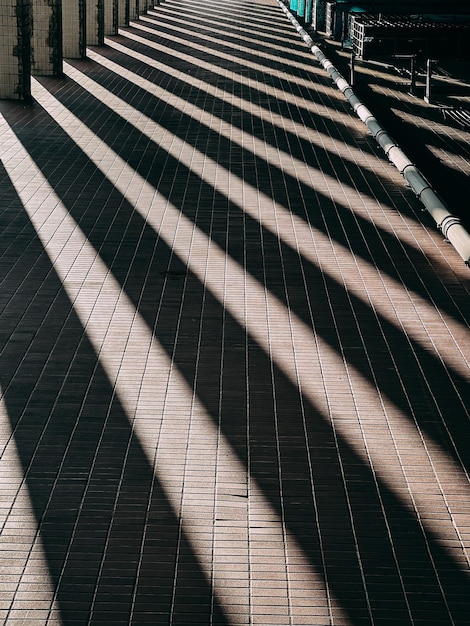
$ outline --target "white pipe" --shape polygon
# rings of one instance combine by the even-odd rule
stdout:
[[[357,96],[352,88],[337,69],[302,27],[281,0],[277,0],[281,8],[312,52],[345,97],[356,114],[366,126],[371,134],[394,166],[398,169],[418,198],[433,218],[446,239],[450,242],[466,264],[470,267],[470,235],[462,225],[459,218],[451,214],[445,204],[434,191],[426,179],[376,119],[369,110]]]

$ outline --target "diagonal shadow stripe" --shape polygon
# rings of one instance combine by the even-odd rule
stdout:
[[[418,101],[404,103],[399,99],[391,101],[391,99],[383,94],[378,93],[376,89],[371,89],[369,85],[362,79],[362,83],[359,77],[357,88],[367,93],[367,98],[372,100],[377,99],[377,110],[381,115],[386,116],[391,113],[391,109],[399,109],[405,107],[411,111],[416,110],[417,116],[419,118],[430,114],[429,107],[427,109],[420,105]],[[337,59],[340,67],[343,67],[346,76],[348,70],[345,64],[345,59],[339,58],[336,51],[332,49],[332,56]],[[432,143],[439,142],[439,137],[434,133],[430,133],[428,139],[430,138]],[[374,75],[374,85],[380,85],[383,80],[378,76]],[[466,152],[466,143],[464,139],[459,143],[461,151]],[[403,128],[399,129],[400,135],[408,139],[403,131]],[[156,23],[155,27],[157,35],[160,24]],[[318,66],[310,64],[312,70]],[[293,73],[290,65],[288,72]],[[420,128],[420,132],[424,132],[425,128]],[[210,39],[206,45],[210,46]],[[252,48],[256,49],[255,43]],[[440,116],[439,111],[436,115]],[[408,124],[404,125],[409,128]]]
[[[241,149],[234,159],[231,143],[223,138],[217,139],[217,134],[206,128],[188,137],[190,143],[199,147],[215,160],[218,156],[218,151],[223,152],[220,164],[233,171],[242,179],[250,183],[255,189],[259,184],[259,180],[264,180],[263,189],[268,196],[280,202],[282,197],[278,190],[285,194],[284,201],[285,206],[291,206],[295,209],[296,196],[299,186],[298,180],[257,158]],[[374,265],[376,259],[371,254],[370,248],[377,237],[377,229],[369,223],[359,220],[348,210],[339,212],[337,206],[331,205],[332,212],[328,214],[324,205],[320,214],[320,225],[322,229],[346,247],[357,241],[359,245],[353,245],[354,253],[362,256]],[[392,276],[396,276],[396,266],[392,260],[401,256],[395,249],[403,244],[384,232],[379,240],[379,244],[383,250],[384,262],[380,264],[382,269],[387,271]],[[311,218],[311,208],[319,202],[316,192],[304,185],[300,185],[301,191],[298,196],[297,204],[301,217],[315,226],[317,221]],[[156,157],[149,159],[150,166],[146,169],[138,155],[138,161],[133,157],[132,149],[124,153],[127,160],[147,179],[151,180],[155,169]],[[183,201],[172,192],[173,180],[169,176],[167,192],[166,183],[162,178],[158,183],[160,192],[167,194],[172,193],[171,199],[177,204]],[[115,140],[112,133],[103,133],[103,138],[119,151],[119,138]],[[180,162],[173,161],[172,172],[180,169],[184,178],[190,174]],[[409,287],[416,285],[416,294],[421,292],[423,284],[417,273],[415,283],[409,280]],[[271,180],[282,180],[286,183],[274,189]],[[216,197],[219,204],[225,202],[224,195],[219,193]],[[128,145],[136,145],[139,140],[140,134],[137,130],[134,141]],[[76,96],[67,97],[59,93],[66,104]],[[164,152],[165,168],[172,162]],[[247,170],[243,165],[252,161],[255,167]],[[419,267],[420,254],[416,252],[414,263]],[[330,199],[324,196],[320,204],[332,203]],[[369,305],[364,307],[368,315],[374,317],[374,313],[370,311]],[[90,126],[99,133],[98,125],[91,121]],[[452,314],[458,319],[459,313],[452,309]],[[212,194],[212,188],[209,184],[207,195]],[[446,298],[442,298],[443,292],[439,300],[446,302]],[[185,138],[185,133],[183,129],[180,134]],[[101,105],[96,101],[97,111]],[[433,297],[438,298],[437,290]],[[419,347],[417,353],[422,357]],[[187,128],[191,128],[189,119]],[[384,264],[387,259],[390,264]],[[308,202],[309,194],[312,199]],[[360,227],[364,223],[364,230]],[[235,251],[234,258],[238,258]],[[386,336],[392,334],[385,332]],[[394,327],[390,325],[390,331]],[[404,352],[408,353],[409,348]]]
[[[224,24],[226,19],[231,21],[245,17],[264,24],[271,21],[285,25],[279,21],[280,14],[273,10],[272,6],[266,7],[258,3],[248,6],[240,3],[228,4],[222,7],[212,6],[210,13],[211,19],[217,20]],[[188,3],[168,2],[165,0],[161,6],[156,9],[159,11],[175,13],[179,15],[183,9],[185,15],[193,16],[196,15],[208,15],[207,6],[196,3],[188,5]]]
[[[305,127],[348,144],[354,149],[358,142],[358,136],[351,142],[350,131],[357,134],[356,125],[342,98],[338,98],[334,113],[334,121],[321,112],[321,108],[330,106],[319,99],[317,111],[300,107],[298,102],[290,93],[274,88],[264,72],[259,73],[255,65],[253,69],[257,81],[262,80],[267,88],[259,90],[252,81],[247,85],[232,71],[228,77],[225,71],[215,71],[212,65],[206,63],[194,64],[190,56],[185,54],[185,73],[194,76],[190,81],[186,78],[185,84],[190,82],[189,92],[197,93],[194,83],[194,78],[200,86],[200,95],[206,95],[212,89],[227,93],[227,97],[235,95],[241,98],[252,107],[254,103],[253,118],[266,121],[263,111],[275,118],[289,119],[303,130],[296,135],[288,129],[284,130],[293,141],[303,141],[308,146],[307,136],[302,137]],[[180,65],[181,59],[177,60],[167,47],[158,50],[158,56],[142,55],[140,51],[148,51],[147,44],[137,37],[133,39],[127,30],[125,36],[119,37],[107,38],[108,45],[103,48],[94,48],[94,52],[105,58],[113,59],[120,71],[114,72],[119,75],[130,70],[137,76],[143,78],[150,74],[153,83],[171,91],[172,85],[179,86],[178,92],[183,96],[187,87],[180,78],[185,75],[180,70],[177,77],[173,68],[176,61]],[[300,86],[309,91],[307,100],[314,101],[319,98],[319,91],[328,91],[328,95],[335,94],[328,83],[324,80],[313,83],[310,76]],[[361,150],[377,154],[373,141],[364,142],[364,134],[361,129],[360,136]],[[216,96],[214,101],[223,103],[223,95]],[[79,65],[85,72],[87,66],[83,61]],[[235,112],[238,108],[237,103],[232,102]],[[349,133],[341,130],[347,125]],[[149,38],[148,44],[155,43]],[[340,107],[345,113],[339,113]],[[291,75],[284,71],[286,77]],[[268,126],[274,121],[270,120]]]
[[[95,186],[98,188],[100,188],[103,187],[99,184]],[[405,407],[405,411],[407,408],[408,407]],[[255,228],[258,228],[256,225]],[[139,229],[140,231],[140,226]]]
[[[324,105],[323,100],[318,92],[328,90],[330,96],[337,99],[348,113],[347,118],[351,116],[343,97],[331,88],[331,84],[320,69],[312,65],[307,72],[302,65],[292,69],[280,60],[278,69],[271,67],[278,57],[267,59],[264,65],[260,64],[258,55],[254,55],[253,60],[238,61],[230,54],[221,54],[220,50],[214,53],[217,58],[217,64],[208,61],[208,54],[206,45],[200,45],[195,49],[185,40],[179,42],[167,37],[161,44],[151,29],[145,29],[144,25],[120,31],[122,35],[118,37],[108,38],[107,42],[120,41],[122,37],[130,49],[137,51],[144,46],[148,53],[148,57],[157,65],[161,59],[170,68],[181,66],[184,72],[191,73],[202,66],[208,70],[208,76],[225,76],[228,69],[235,76],[239,76],[238,81],[234,78],[232,82],[238,83],[242,89],[246,80],[251,74],[260,82],[278,90],[278,99],[283,93],[283,98],[291,100],[293,110],[292,114],[293,120],[298,113],[294,109],[300,105],[298,101],[292,102],[291,93],[300,93],[301,90],[308,95],[308,100]],[[315,89],[310,89],[313,76],[319,77],[315,85]],[[183,44],[175,57],[174,49],[179,43]],[[256,86],[251,85],[255,94],[258,90]],[[196,51],[199,55],[195,63]],[[300,108],[300,114],[304,109]]]
[[[235,28],[232,36],[230,28],[225,27],[223,31],[215,31],[206,20],[205,28],[201,27],[196,29],[193,21],[190,26],[184,21],[172,23],[168,20],[158,22],[149,14],[143,18],[136,24],[132,24],[125,30],[129,32],[146,33],[157,36],[159,42],[184,40],[189,37],[192,45],[201,45],[210,50],[215,50],[232,54],[236,50],[238,59],[245,58],[258,61],[260,65],[269,60],[269,70],[275,69],[275,64],[280,56],[283,60],[283,67],[289,61],[293,67],[294,63],[305,65],[302,69],[306,72],[312,69],[312,58],[302,45],[297,43],[294,36],[288,45],[281,46],[275,45],[273,37],[267,38],[265,43],[255,30],[253,39],[246,41],[248,31],[243,30],[243,38],[239,37],[241,29]],[[121,30],[121,34],[125,31]]]
[[[284,28],[285,34],[282,33],[282,26],[285,26],[285,21],[273,22],[272,27],[267,27],[265,17],[259,20],[248,21],[241,25],[239,20],[235,19],[231,20],[225,19],[222,25],[212,21],[209,29],[207,18],[200,14],[196,13],[191,14],[191,24],[172,10],[166,10],[162,7],[147,12],[147,17],[153,21],[158,20],[167,27],[181,30],[181,26],[189,27],[195,32],[201,34],[206,33],[210,34],[230,32],[233,36],[237,33],[244,38],[254,37],[258,40],[272,44],[276,42],[279,45],[284,45],[288,42],[293,44],[293,49],[301,50],[305,51],[305,47],[301,46],[298,41],[292,38],[292,28]]]
[[[254,186],[258,185],[258,178],[263,181],[263,192],[285,206],[314,227],[332,236],[345,247],[350,247],[362,258],[377,265],[389,275],[406,281],[410,289],[426,298],[438,296],[427,293],[420,277],[421,270],[429,271],[429,260],[424,257],[421,251],[401,240],[402,251],[392,255],[391,251],[398,245],[396,236],[365,219],[349,206],[342,206],[339,198],[333,202],[330,196],[320,192],[312,186],[264,161],[247,150],[223,137],[201,124],[202,130],[196,134],[188,132],[194,120],[175,107],[170,114],[165,104],[165,114],[156,118],[161,125],[200,150]],[[271,145],[276,145],[286,153],[312,164],[320,173],[323,169],[330,170],[331,178],[341,175],[348,186],[352,186],[368,196],[378,177],[371,171],[358,169],[357,164],[345,165],[343,159],[333,153],[300,141],[271,127],[263,120],[258,120],[259,126],[251,123],[246,130],[259,140],[272,130],[275,136],[270,141]],[[252,120],[241,111],[239,116],[229,114],[233,107],[223,107],[224,103],[214,103],[214,113],[243,130],[245,118]],[[381,180],[380,194],[375,190],[374,202],[381,204],[389,203],[396,193],[390,181]],[[139,91],[127,99],[145,114],[155,118],[156,104],[147,96],[150,106],[143,106],[144,96]],[[102,70],[90,75],[109,89],[118,93],[120,80],[115,74],[107,75]],[[65,89],[55,89],[56,95],[73,110],[75,97],[67,94]],[[408,268],[401,270],[398,262],[404,256],[410,259],[417,271],[410,273]],[[255,168],[246,168],[247,162],[256,165],[263,174],[258,177]],[[380,255],[371,256],[371,247],[383,250]],[[226,146],[225,154],[219,158],[220,145]],[[198,96],[187,94],[188,101],[197,101]],[[114,139],[107,134],[106,139],[119,149]],[[452,315],[462,316],[453,309],[447,311]],[[80,65],[80,69],[90,76],[88,71]],[[289,194],[284,182],[289,182]],[[414,213],[410,213],[408,208],[407,213],[414,219]],[[93,125],[99,133],[98,123]],[[102,106],[100,102],[96,101],[97,108]],[[272,180],[278,181],[275,188]]]
[[[399,137],[400,145],[409,146],[405,151],[411,155],[413,162],[420,163],[423,171],[428,172],[428,177],[433,180],[440,194],[450,206],[455,207],[453,210],[460,217],[465,225],[468,220],[467,216],[460,206],[460,197],[465,193],[466,177],[462,175],[462,177],[456,169],[448,169],[428,151],[426,157],[422,157],[425,150],[420,149],[419,153],[415,151],[416,141],[409,145],[409,135],[408,131],[403,134],[403,123],[396,123],[392,117],[392,124],[388,120],[384,126],[392,129],[392,133],[394,137]],[[380,111],[380,116],[384,116],[389,109],[390,99],[382,96],[381,101],[377,105],[377,110]],[[426,140],[425,133],[428,139],[434,144],[439,144],[437,137],[429,134],[429,131],[422,129],[413,129],[413,138],[418,131],[423,136],[423,140]],[[374,99],[378,100],[380,96],[369,89],[367,91],[369,101],[373,95]],[[449,177],[455,182],[451,185],[448,184]],[[395,106],[402,106],[398,99]],[[462,149],[464,149],[464,141],[461,142]],[[362,89],[368,89],[364,84]],[[422,140],[417,144],[422,145]],[[406,125],[407,129],[410,127]]]
[[[404,356],[400,357],[399,362],[406,366],[405,371],[411,367],[409,359],[413,355],[418,355],[416,372],[419,372],[418,380],[423,380],[423,388],[427,387],[426,378],[422,376],[421,367],[426,371],[425,362],[435,362],[430,359],[428,353],[417,344],[413,342],[409,342],[407,338],[402,336],[401,330],[398,330],[385,320],[379,323],[378,342],[377,346],[373,335],[368,343],[372,343],[370,350],[371,355],[377,354],[376,360],[372,355],[373,364],[370,361],[370,355],[364,360],[361,352],[357,352],[361,342],[361,333],[358,332],[356,339],[349,337],[351,344],[350,348],[351,356],[351,363],[375,384],[383,379],[382,388],[387,394],[401,409],[406,414],[414,415],[414,411],[410,407],[407,389],[399,386],[401,390],[398,394],[393,382],[389,381],[389,376],[381,377],[379,365],[387,363],[383,356],[385,350],[381,345],[381,336],[385,336],[385,344],[390,343],[397,346],[400,346]],[[363,327],[369,327],[374,328],[376,324],[376,319],[374,314],[368,307],[357,301],[357,311],[363,310],[365,314],[360,316],[366,320]],[[435,426],[429,425],[429,432],[434,432],[434,436],[439,436],[444,423],[440,414],[434,411],[436,421]],[[456,373],[455,382],[463,395],[467,387],[467,382]],[[454,426],[457,429],[454,434],[459,442],[461,433],[460,429],[462,425],[457,426],[458,419]],[[457,395],[456,400],[457,404],[450,407],[455,410],[448,412],[452,415],[460,405],[460,401]],[[435,406],[435,401],[429,393],[428,398],[428,407]],[[419,421],[425,421],[424,414],[421,418],[421,412],[419,410],[415,418]],[[325,319],[331,320],[326,325],[324,332],[327,333],[332,321],[329,315]],[[449,441],[449,445],[448,450],[454,454],[454,444]],[[207,191],[208,198],[212,197],[213,191],[210,186]],[[318,279],[318,269],[312,275],[312,279]],[[461,447],[461,453],[465,459],[466,457],[465,447]],[[280,293],[274,288],[273,292],[283,299],[282,292]],[[454,397],[453,395],[447,396],[447,392],[443,392],[443,398]],[[171,198],[176,202],[184,201],[180,198]],[[278,244],[277,239],[274,239],[273,250]],[[319,317],[323,319],[327,310],[327,308]],[[325,302],[328,302],[328,288],[325,297]],[[401,339],[397,342],[395,336],[396,332]],[[192,219],[192,206],[189,210],[189,215]],[[266,234],[265,241],[269,241],[270,235]],[[340,344],[335,346],[336,350],[340,351]],[[216,203],[221,203],[224,201],[221,197]],[[206,230],[206,225],[202,224],[201,229]],[[345,296],[348,302],[350,307],[349,296]],[[356,303],[356,299],[352,298],[353,304]],[[332,287],[331,294],[336,290]],[[311,323],[306,318],[304,322]],[[338,287],[341,292],[344,288]],[[400,350],[397,350],[397,354],[400,355]],[[288,250],[285,257],[289,256]],[[336,285],[335,280],[331,284]],[[352,309],[354,312],[355,308],[353,305]],[[177,164],[180,168],[182,164]],[[294,276],[297,269],[293,273]]]
[[[350,186],[353,179],[351,171],[358,170],[358,165],[351,156],[345,154],[341,156],[323,146],[327,139],[334,139],[349,144],[354,155],[360,156],[361,152],[357,147],[357,138],[351,137],[351,129],[338,130],[338,124],[332,120],[326,119],[312,111],[306,112],[310,117],[312,127],[321,139],[315,143],[294,133],[290,128],[281,128],[281,120],[290,120],[289,111],[276,110],[277,100],[265,93],[261,94],[248,88],[246,98],[238,91],[231,95],[244,99],[248,105],[246,109],[239,107],[235,102],[228,102],[210,92],[196,88],[192,85],[161,71],[150,74],[149,78],[161,87],[162,93],[161,99],[148,88],[136,86],[136,91],[129,94],[123,93],[127,82],[127,77],[118,77],[117,72],[124,59],[122,55],[113,50],[101,51],[91,53],[96,63],[71,62],[70,65],[85,75],[96,81],[112,93],[122,93],[120,97],[151,117],[158,117],[158,110],[162,108],[165,93],[169,96],[175,92],[181,94],[172,106],[180,117],[181,132],[192,123],[194,118],[180,110],[177,105],[179,100],[186,101],[241,130],[245,130],[257,138],[266,142],[287,155],[291,154],[307,164],[323,170],[331,176],[338,177]],[[373,175],[385,188],[390,180],[372,168],[369,163],[365,163],[360,167],[361,175],[353,183],[363,192],[371,196],[371,191],[363,181],[361,186],[362,171],[371,180]],[[269,104],[269,116],[262,118],[251,109],[258,104],[258,99]],[[202,138],[200,149],[206,148],[205,136],[217,133],[206,126]],[[102,67],[101,59],[110,59],[110,67]],[[221,84],[229,89],[230,81],[225,81]],[[188,141],[194,142],[199,137],[189,137]],[[216,91],[222,86],[218,81],[215,86]],[[248,159],[249,151],[245,149],[244,153]],[[223,156],[228,159],[230,151]],[[370,144],[370,153],[375,154]],[[274,122],[279,115],[279,123]],[[163,115],[162,123],[166,123]]]
[[[370,168],[365,168],[365,176],[361,173],[359,176],[359,182],[357,183],[353,181],[354,184],[358,184],[359,187],[365,187],[368,194],[372,192],[370,191],[375,185],[374,179],[377,178],[377,172],[370,171]],[[342,159],[335,159],[336,163],[336,170],[335,175],[344,176],[349,185],[350,182],[350,176],[347,170],[343,174],[344,164],[349,164],[349,161],[347,157],[345,158],[343,153]],[[390,184],[380,177],[380,179],[385,185],[388,191],[389,196],[388,203],[397,192],[397,187],[395,182],[394,189],[390,189]],[[304,144],[299,152],[299,156],[308,155],[312,152],[312,146],[306,142],[303,142]],[[434,226],[429,215],[424,215],[424,222],[427,223],[431,231]],[[417,217],[415,212],[411,212],[412,217],[421,224],[423,221],[422,217]],[[351,165],[353,171],[357,169],[357,164]],[[315,151],[318,152],[318,146],[315,146]],[[313,160],[316,161],[317,156],[313,156]],[[236,123],[236,116],[232,119]],[[298,142],[298,139],[294,139],[293,142]],[[362,157],[359,161],[363,162]],[[401,180],[399,185],[401,188]]]
[[[290,55],[271,49],[269,57],[259,54],[257,50],[250,51],[254,46],[239,50],[222,43],[218,45],[201,37],[200,43],[193,42],[189,43],[186,39],[173,36],[169,32],[163,37],[163,30],[159,26],[156,37],[153,29],[145,23],[131,26],[120,32],[129,40],[134,39],[140,45],[147,43],[160,45],[169,51],[162,51],[150,50],[149,55],[157,61],[162,53],[169,57],[178,58],[189,66],[196,65],[200,62],[209,63],[216,69],[223,70],[227,69],[240,76],[240,81],[243,85],[245,77],[253,76],[260,77],[260,82],[268,82],[272,86],[282,91],[296,95],[306,94],[307,88],[301,84],[301,80],[307,80],[313,75],[321,73],[315,65],[304,65],[304,59],[295,55]],[[320,100],[313,89],[308,96],[315,100]],[[286,66],[286,57],[292,57],[290,66]],[[191,55],[191,60],[186,60],[183,55]],[[168,63],[170,67],[176,64]],[[329,82],[324,78],[324,83]]]
[[[6,209],[0,210],[0,255],[3,273],[2,288],[1,378],[4,398],[34,510],[35,521],[43,543],[51,579],[55,586],[60,615],[52,615],[64,626],[107,621],[120,626],[132,623],[168,624],[168,616],[172,614],[172,624],[189,624],[195,611],[205,623],[228,624],[167,496],[132,431],[132,427],[58,279],[2,167],[0,175]],[[31,585],[39,589],[44,577],[32,558],[18,592],[32,601]],[[32,524],[23,514],[23,524]]]
[[[358,624],[362,618],[367,619],[367,617],[364,618],[364,600],[361,605],[361,609],[356,614],[356,609],[354,606],[354,602],[347,601],[348,595],[348,591],[352,590],[350,586],[343,587],[343,584],[346,584],[339,571],[334,569],[331,577],[338,586],[342,592],[341,596],[346,598],[345,603],[354,616]],[[271,381],[271,386],[272,384],[271,371],[272,367],[270,361],[261,369],[267,374],[264,374],[265,378],[260,380],[261,385],[259,388],[259,394],[260,392],[259,401],[261,407],[262,403],[266,401],[266,396],[263,392],[263,389],[269,389],[268,385],[268,381]],[[185,348],[181,357],[178,356],[177,359],[178,364],[182,370],[189,367],[189,371],[187,375],[187,379],[193,383],[195,376],[194,368],[192,364],[192,358],[188,359],[188,355]],[[201,371],[208,372],[208,382],[204,383],[205,394],[207,395],[206,401],[209,405],[210,402],[214,403],[214,394],[213,390],[215,381],[214,380],[214,374],[210,375],[211,370],[208,362],[206,371],[206,367],[202,368]],[[121,264],[117,258],[114,265],[113,270],[117,272],[119,267],[124,268],[128,263],[128,259],[125,259]],[[298,391],[286,388],[289,393],[285,394],[281,393],[281,398],[292,398],[294,394],[298,395]],[[110,197],[114,193],[111,189],[107,191],[103,184],[97,186],[102,190],[104,197]],[[125,224],[127,225],[129,222],[124,212],[125,205],[122,205],[122,209],[120,212],[119,219],[123,219]],[[108,232],[108,236],[110,239],[110,244],[116,241],[115,235],[111,235],[111,231],[107,231],[100,228],[97,228],[101,233]],[[163,246],[163,253],[165,259],[170,253],[169,249],[165,249],[165,245],[161,240],[154,245]],[[351,467],[355,467],[358,463],[360,468],[363,465],[361,461],[355,457],[354,452],[352,458]],[[344,535],[346,544],[350,546],[350,536],[349,531],[342,529],[341,531]],[[152,294],[151,302],[149,301],[147,306],[149,310],[154,309],[155,298],[155,294]],[[269,479],[266,484],[266,492],[269,493],[270,489],[276,489],[275,484],[274,487]],[[228,318],[226,311],[225,313],[220,311],[220,306],[217,302],[212,303],[219,308],[219,320],[222,313],[225,317],[226,322]],[[238,373],[240,370],[238,365],[234,364],[234,378],[237,379],[239,378]],[[163,332],[163,341],[169,341],[171,346],[173,345],[173,341],[170,336],[166,335],[165,337],[165,332]],[[283,421],[286,428],[286,437],[290,427],[287,417]],[[276,381],[282,381],[282,373],[276,371]],[[436,555],[439,559],[444,557],[441,552],[440,548],[437,548]],[[214,319],[218,319],[213,315],[208,315],[207,318],[210,324]],[[311,406],[309,410],[313,411],[311,420],[315,423],[314,417],[312,417],[316,415],[316,411]],[[417,542],[420,551],[426,545],[422,542]],[[94,244],[102,250],[104,250],[104,246],[95,241]],[[135,286],[136,289],[136,283],[134,279],[129,282],[129,287]],[[398,503],[400,514],[404,514],[406,519],[407,513],[401,511],[402,505]],[[418,612],[426,610],[422,604],[416,609]],[[242,329],[237,330],[241,336],[245,337],[245,331]],[[296,513],[292,512],[292,518],[298,521],[297,514],[298,510]],[[301,474],[303,477],[303,472],[299,472],[295,471],[293,476],[297,477]],[[258,352],[259,348],[258,350],[255,345],[253,348],[256,352],[257,356],[260,353],[262,357],[262,351]],[[286,409],[286,416],[289,415],[290,408],[287,404]],[[191,337],[192,335],[191,330],[189,328],[186,336]],[[256,371],[258,371],[257,362],[256,364],[256,358],[253,365]],[[349,450],[349,446],[344,442],[341,442],[341,446],[345,446]],[[197,281],[195,281],[195,285],[199,290],[201,288]],[[170,319],[168,315],[167,316],[163,315],[162,318],[164,320]],[[175,269],[177,271],[182,266],[178,263]],[[240,367],[244,367],[245,359],[243,358]],[[257,391],[253,391],[253,398],[256,398]],[[278,471],[271,473],[271,476],[278,475]],[[207,341],[211,340],[210,339],[210,332],[206,337]],[[464,582],[457,574],[457,579],[461,580],[461,585]],[[141,300],[143,305],[145,298],[141,299],[139,295],[139,302]],[[255,402],[251,405],[256,409],[257,403]],[[202,387],[198,387],[199,391],[202,396]],[[350,562],[354,563],[356,557],[351,557],[352,561]],[[132,231],[126,226],[127,232],[131,233]],[[150,232],[150,236],[155,237],[155,233]],[[194,313],[194,309],[191,307],[192,311],[191,316],[192,317]],[[260,250],[259,246],[255,245],[256,250]],[[238,339],[236,337],[235,345],[239,344],[238,343]],[[435,588],[430,581],[429,583],[434,590]],[[226,427],[226,428],[230,428],[231,421]],[[212,361],[212,372],[214,369],[214,364]],[[176,295],[175,297],[178,302],[179,296]],[[93,207],[91,207],[89,211],[93,212]],[[155,274],[153,273],[149,273],[149,277]],[[269,463],[269,456],[265,460]],[[355,593],[357,589],[353,588],[353,593]],[[328,497],[326,501],[331,502],[329,497]],[[413,544],[416,539],[416,537],[413,537]],[[158,256],[154,256],[155,260],[157,260]],[[407,552],[406,551],[404,546],[403,553]],[[372,565],[372,571],[374,571],[374,565]],[[277,414],[280,414],[279,410],[277,410]],[[345,458],[349,455],[345,453]],[[201,385],[200,380],[197,384]],[[325,448],[322,444],[321,449]],[[336,563],[333,568],[338,566]],[[134,218],[138,219],[135,215],[134,213]],[[193,322],[191,328],[194,328]],[[307,515],[309,515],[308,510],[307,508]],[[127,210],[131,210],[129,206]],[[126,273],[126,277],[130,275]],[[365,535],[367,535],[367,531],[365,531]],[[111,216],[107,215],[108,219]],[[165,265],[164,264],[159,266],[161,267]],[[235,323],[235,330],[237,326]],[[271,433],[273,429],[271,426]],[[335,490],[332,492],[336,494]],[[154,266],[157,268],[159,265]],[[212,225],[216,227],[216,224]],[[250,229],[250,233],[253,231]],[[231,327],[231,321],[229,325]],[[155,332],[158,332],[157,328]],[[216,368],[216,372],[219,370]],[[264,379],[267,382],[263,382]],[[260,472],[262,471],[260,466]],[[310,548],[310,554],[312,551]],[[422,613],[423,616],[426,613]],[[256,240],[254,243],[257,244]],[[230,380],[232,377],[230,375]],[[298,413],[300,411],[297,409]],[[326,528],[328,526],[325,524]],[[206,361],[203,363],[206,364]],[[240,431],[237,433],[240,434]],[[289,447],[286,449],[289,450]],[[342,564],[339,566],[342,567]],[[294,495],[298,495],[297,493]],[[394,499],[394,503],[396,502]],[[343,506],[343,510],[345,510]],[[287,456],[287,450],[286,453]],[[414,528],[414,522],[413,525]],[[337,550],[337,544],[336,547]]]

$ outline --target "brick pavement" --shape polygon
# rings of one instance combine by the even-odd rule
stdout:
[[[469,477],[468,269],[426,218],[397,172],[385,160],[296,35],[274,0],[212,2],[168,0],[100,47],[90,49],[87,60],[66,63],[64,78],[34,80],[32,104],[0,102],[1,424],[1,618],[7,626],[120,624],[320,626],[468,624],[469,609]]]

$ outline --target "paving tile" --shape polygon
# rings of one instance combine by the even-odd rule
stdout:
[[[166,0],[99,47],[89,47],[87,60],[66,60],[63,77],[33,79],[33,103],[0,102],[0,349],[2,353],[0,429],[1,621],[7,625],[76,626],[95,624],[325,626],[467,624],[469,611],[469,466],[468,269],[447,245],[304,44],[274,0],[210,2]],[[392,96],[402,136],[420,137],[423,151],[439,153],[455,185],[449,200],[467,185],[455,171],[468,168],[466,130],[459,136],[422,103],[411,99],[387,69],[359,68],[359,89],[385,112]],[[335,42],[322,42],[340,65],[347,59]]]

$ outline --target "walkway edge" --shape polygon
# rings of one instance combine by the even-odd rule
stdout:
[[[304,41],[349,103],[351,107],[367,128],[390,161],[399,171],[426,209],[431,215],[447,241],[449,241],[464,261],[466,265],[470,267],[470,235],[462,225],[459,218],[451,214],[444,202],[440,199],[424,176],[413,164],[407,156],[389,135],[355,93],[351,86],[313,40],[284,4],[282,0],[277,0],[279,5]]]

